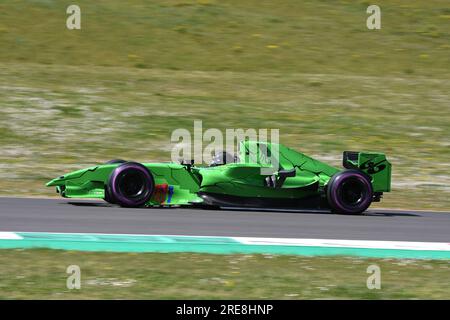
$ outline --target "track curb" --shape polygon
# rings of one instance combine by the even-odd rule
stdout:
[[[140,235],[81,233],[54,233],[32,232],[0,232],[0,249],[20,249],[41,248],[84,251],[124,252],[189,252],[219,254],[261,254],[319,256],[352,256],[372,258],[419,259],[450,259],[450,243],[432,242],[377,241],[361,240],[300,239],[286,238],[221,237],[207,236]]]

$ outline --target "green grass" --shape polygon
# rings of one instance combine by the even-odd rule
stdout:
[[[370,32],[366,27],[366,8],[372,3],[366,0],[358,1],[310,0],[303,1],[289,0],[278,3],[266,0],[225,1],[209,0],[161,0],[155,1],[133,0],[124,2],[119,0],[77,1],[82,13],[82,29],[78,31],[67,30],[65,22],[68,3],[55,0],[16,0],[0,4],[0,61],[31,62],[47,64],[93,65],[212,71],[271,71],[314,73],[352,73],[369,75],[400,74],[415,74],[431,76],[448,76],[449,22],[450,11],[447,1],[377,1],[382,10],[382,30]]]
[[[35,250],[1,250],[0,261],[0,299],[203,299],[408,299],[449,299],[450,286],[447,280],[450,275],[450,262],[445,261],[376,259],[367,259],[336,257],[313,257],[258,255],[219,255],[184,253],[159,254],[155,253],[96,253],[33,249]],[[81,270],[81,290],[67,290],[66,285],[67,276],[66,270],[69,265],[78,265]],[[377,264],[381,270],[381,290],[369,290],[366,285],[367,277],[367,266]]]
[[[170,160],[170,133],[177,128],[192,128],[194,120],[203,120],[203,128],[279,128],[281,143],[339,165],[342,150],[369,150],[386,152],[393,164],[393,192],[385,197],[382,206],[449,210],[450,204],[450,132],[449,88],[450,84],[450,12],[446,1],[382,1],[382,30],[370,31],[365,27],[367,1],[284,1],[280,4],[269,1],[185,1],[78,1],[82,12],[82,29],[69,31],[65,26],[67,3],[50,0],[14,0],[0,5],[0,194],[50,196],[54,192],[43,187],[46,181],[64,172],[116,158],[144,161]]]

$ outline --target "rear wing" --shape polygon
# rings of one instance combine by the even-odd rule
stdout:
[[[391,191],[391,163],[386,158],[385,154],[381,153],[369,152],[345,151],[343,153],[343,167],[349,169],[357,169],[362,171],[369,175],[372,179],[373,192],[387,192]]]

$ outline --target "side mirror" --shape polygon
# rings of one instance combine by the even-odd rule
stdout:
[[[287,170],[280,170],[277,174],[278,178],[276,182],[276,188],[281,188],[285,181],[288,177],[295,177],[296,175],[296,169],[294,166],[294,168]]]

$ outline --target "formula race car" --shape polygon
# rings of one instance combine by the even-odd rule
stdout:
[[[195,166],[192,161],[177,163],[141,163],[113,160],[104,164],[66,174],[49,182],[47,186],[53,186],[61,196],[68,198],[98,198],[124,207],[195,206],[214,208],[231,207],[317,209],[325,208],[338,213],[356,214],[364,212],[372,202],[379,202],[384,192],[389,192],[391,188],[391,165],[383,153],[344,151],[343,156],[343,170],[336,168],[279,144],[246,140],[240,142],[237,156],[231,156],[225,152],[217,154],[209,166]],[[273,159],[274,149],[278,155],[275,167]]]

